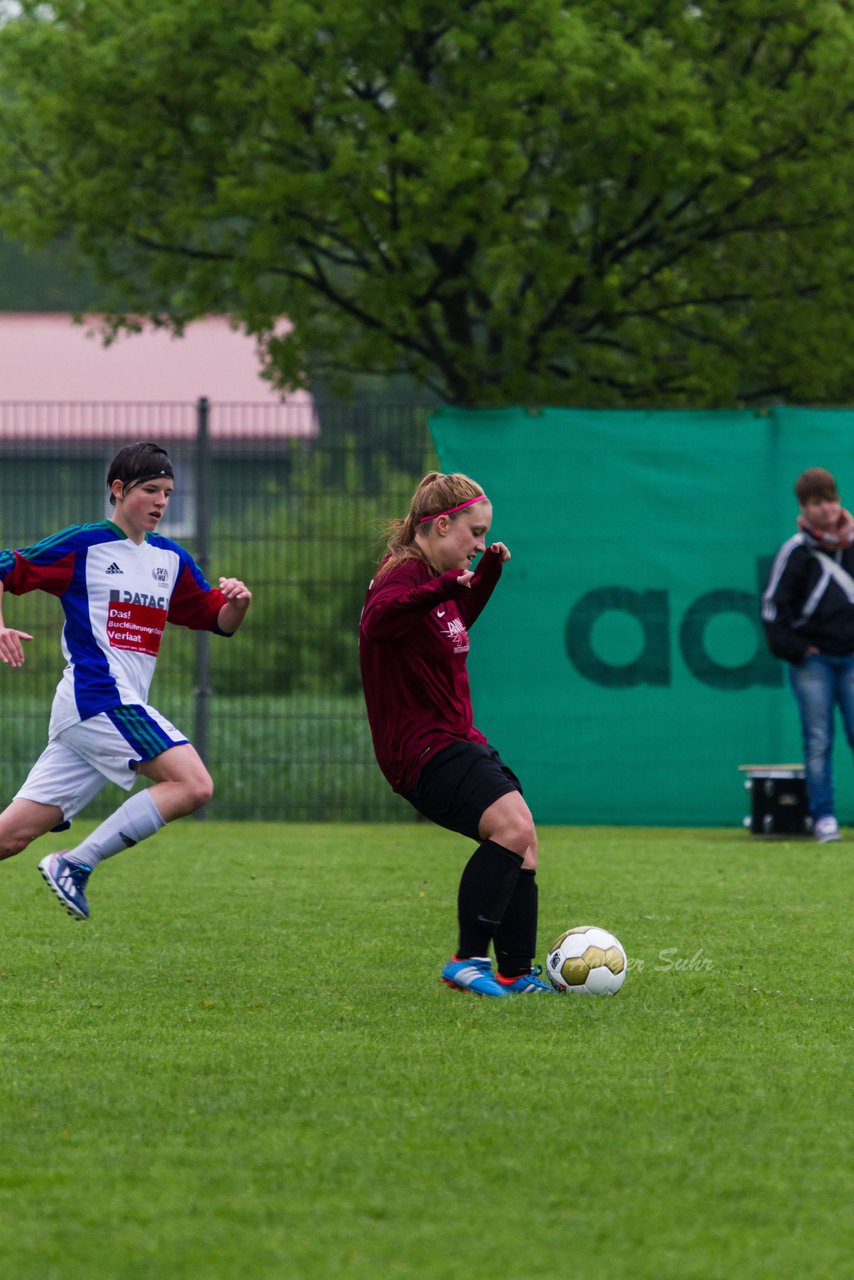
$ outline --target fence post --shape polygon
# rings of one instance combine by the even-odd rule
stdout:
[[[203,396],[196,403],[196,538],[197,561],[206,579],[208,578],[210,555],[209,494],[210,466],[209,443],[209,399]],[[212,692],[210,677],[210,633],[204,630],[196,632],[195,707],[194,745],[203,762],[207,762],[210,704]],[[206,818],[206,807],[195,810],[195,818],[202,820]]]

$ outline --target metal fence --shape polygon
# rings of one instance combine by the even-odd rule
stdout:
[[[175,493],[161,532],[187,546],[213,583],[221,574],[242,577],[253,590],[253,605],[244,627],[233,640],[168,627],[151,692],[152,702],[182,728],[207,761],[218,789],[206,813],[223,819],[318,820],[400,820],[414,813],[388,789],[374,762],[359,683],[356,627],[364,593],[382,543],[381,522],[404,512],[419,476],[436,465],[424,410],[407,405],[210,404],[204,398],[194,404],[0,403],[0,547],[23,547],[68,525],[100,519],[108,513],[105,478],[109,461],[120,447],[135,440],[154,440],[169,451],[176,470]],[[60,673],[62,611],[55,598],[38,592],[4,599],[6,622],[34,635],[23,669],[0,669],[3,731],[0,747],[0,803],[9,801],[44,744],[52,695]],[[110,785],[86,810],[97,818],[114,807],[121,794]]]

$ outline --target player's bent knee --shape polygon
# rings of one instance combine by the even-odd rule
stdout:
[[[533,818],[525,805],[521,811],[515,814],[510,825],[517,842],[521,842],[522,850],[528,850],[532,845],[536,849],[537,836]]]
[[[533,847],[536,852],[536,834],[533,823],[520,819],[513,822],[505,822],[487,833],[486,837],[520,855],[525,855]]]
[[[536,831],[532,815],[520,793],[514,791],[502,797],[487,809],[482,816],[479,829],[479,838],[491,840],[522,856],[526,856],[531,846],[536,847]]]
[[[529,869],[536,869],[538,865],[538,841],[535,833],[534,838],[525,850],[524,859],[524,866]]]
[[[194,779],[188,790],[188,802],[191,806],[191,812],[203,807],[212,799],[214,792],[214,786],[212,778],[207,775]]]
[[[536,862],[537,846],[536,832],[532,823],[526,825],[520,829],[520,837],[526,858],[532,856]]]

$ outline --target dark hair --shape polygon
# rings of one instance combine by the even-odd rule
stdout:
[[[838,500],[839,495],[835,479],[830,472],[822,468],[816,467],[804,471],[796,480],[794,491],[802,508],[810,499],[833,501]]]
[[[166,451],[156,444],[148,442],[140,442],[123,447],[113,459],[107,475],[107,487],[111,490],[113,482],[118,479],[123,483],[125,494],[135,487],[148,480],[159,477],[174,478],[173,467]],[[110,501],[114,505],[115,497],[111,492]]]

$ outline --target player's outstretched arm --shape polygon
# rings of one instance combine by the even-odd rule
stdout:
[[[398,640],[425,614],[447,599],[456,599],[467,595],[473,574],[470,570],[449,569],[437,577],[411,585],[412,581],[406,563],[400,568],[405,576],[390,574],[371,588],[361,618],[360,629],[367,638],[379,641]],[[407,562],[411,566],[418,562]]]
[[[217,620],[217,624],[220,630],[229,633],[233,633],[239,629],[251,604],[252,594],[242,581],[235,578],[228,578],[220,577],[219,582],[219,587],[226,599],[226,603],[220,609]]]

